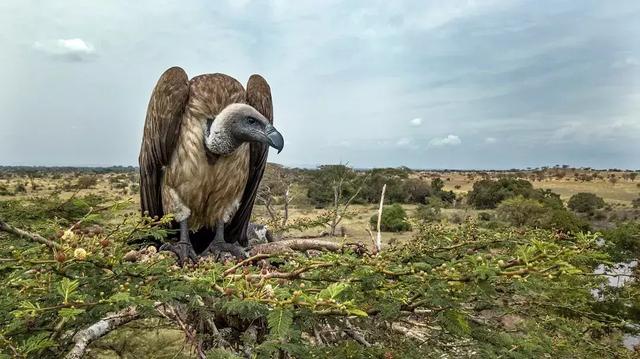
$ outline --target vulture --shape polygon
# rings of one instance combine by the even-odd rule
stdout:
[[[245,89],[236,79],[221,73],[199,75],[191,79],[181,67],[172,67],[163,73],[154,88],[148,105],[139,157],[141,210],[152,217],[171,213],[179,230],[179,241],[162,247],[177,254],[179,264],[189,260],[195,262],[198,255],[218,255],[222,252],[229,252],[238,257],[243,257],[243,251],[236,244],[247,246],[247,229],[259,184],[265,168],[269,146],[281,151],[284,145],[284,137],[274,128],[271,90],[265,79],[259,75],[251,75]]]

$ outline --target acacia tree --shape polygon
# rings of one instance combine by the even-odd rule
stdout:
[[[353,170],[346,166],[337,166],[332,168],[329,175],[330,185],[333,190],[333,203],[331,213],[330,211],[331,220],[328,225],[329,227],[329,235],[333,237],[336,235],[336,229],[343,219],[351,213],[348,212],[350,206],[360,193],[368,177],[360,178],[357,176],[353,176]],[[345,189],[348,186],[356,188],[351,195],[347,197]]]
[[[280,233],[287,226],[289,219],[289,209],[291,202],[296,198],[291,193],[291,189],[295,182],[295,175],[280,165],[270,163],[267,166],[256,198],[259,203],[263,204],[270,219],[269,223],[274,229],[276,233]]]
[[[340,246],[311,257],[298,253],[258,253],[239,263],[200,262],[196,267],[177,268],[173,258],[149,248],[131,249],[130,238],[152,233],[162,235],[162,221],[93,211],[91,216],[74,217],[53,225],[42,217],[32,217],[21,225],[31,227],[31,232],[14,231],[1,239],[10,245],[1,247],[0,275],[6,286],[0,298],[0,353],[10,357],[82,357],[90,348],[95,354],[108,353],[114,348],[139,357],[180,356],[181,345],[168,345],[167,339],[146,343],[142,334],[160,327],[182,331],[190,357],[324,358],[328,357],[403,358],[470,357],[555,357],[559,358],[630,357],[631,353],[614,344],[633,321],[633,314],[637,309],[637,292],[623,290],[604,292],[598,302],[592,297],[592,290],[601,290],[602,279],[589,275],[594,265],[608,258],[597,244],[597,235],[558,236],[553,231],[508,229],[493,231],[481,230],[471,222],[455,227],[419,225],[412,241],[395,245],[375,256]],[[15,221],[26,207],[9,204],[2,207],[3,217],[9,208]],[[87,222],[102,223],[104,231],[87,233]],[[37,235],[36,229],[46,236],[64,228],[62,236],[50,239]],[[68,217],[71,206],[59,214]],[[36,211],[37,216],[46,215],[46,211]],[[30,210],[43,202],[26,206]]]

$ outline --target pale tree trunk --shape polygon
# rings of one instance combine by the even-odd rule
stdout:
[[[288,184],[287,188],[284,194],[284,214],[282,220],[282,224],[283,228],[287,224],[289,216],[289,206],[291,202],[294,198],[290,196],[290,189],[292,185],[293,184]]]
[[[376,252],[380,254],[381,248],[381,220],[383,208],[385,191],[386,191],[386,184],[384,184],[382,190],[379,209],[378,212],[377,228],[376,245]]]

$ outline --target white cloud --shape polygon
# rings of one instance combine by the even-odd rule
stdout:
[[[42,41],[37,41],[33,44],[33,48],[46,54],[71,60],[80,61],[84,60],[95,54],[95,47],[91,44],[80,38],[73,38],[71,39],[60,39],[41,42]]]
[[[429,145],[434,147],[449,146],[453,146],[461,144],[461,140],[457,135],[453,135],[451,134],[443,138],[433,138],[429,143]]]
[[[402,138],[400,138],[396,143],[397,146],[400,147],[404,147],[408,146],[412,143],[411,139],[404,137]]]
[[[636,58],[632,57],[626,57],[626,58],[614,62],[612,65],[613,68],[622,68],[629,67],[638,66],[640,65],[640,61]]]
[[[486,137],[484,140],[484,142],[488,144],[492,144],[497,142],[497,139],[494,137]]]
[[[420,126],[422,123],[422,118],[415,118],[410,121],[410,123],[414,126]]]

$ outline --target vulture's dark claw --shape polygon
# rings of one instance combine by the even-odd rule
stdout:
[[[200,255],[202,257],[209,256],[213,256],[214,260],[218,261],[224,258],[224,252],[228,253],[234,257],[238,259],[243,259],[247,258],[246,254],[240,246],[230,243],[213,241]]]
[[[225,258],[221,255],[226,252],[232,256],[238,259],[244,259],[247,257],[241,246],[231,243],[227,243],[224,238],[225,238],[224,232],[225,226],[224,222],[219,222],[216,227],[216,232],[215,236],[213,240],[208,246],[201,254],[202,257],[207,256],[213,256],[214,260],[219,261]]]
[[[160,248],[161,251],[169,251],[174,253],[177,257],[179,266],[182,266],[190,260],[193,264],[197,263],[197,256],[191,244],[186,242],[180,241],[174,244],[167,243],[163,244]]]

